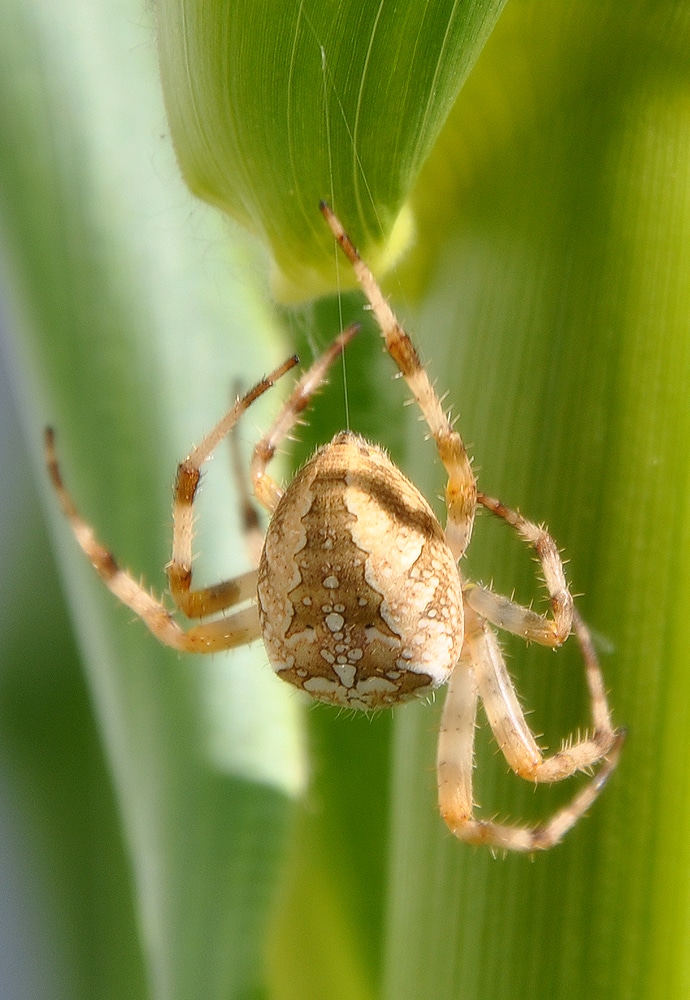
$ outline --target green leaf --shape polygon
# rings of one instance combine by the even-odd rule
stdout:
[[[302,836],[310,883],[293,889],[296,901],[341,870],[341,903],[367,945],[380,926],[352,889],[372,885],[387,861],[388,897],[381,924],[385,943],[382,982],[370,992],[389,998],[552,998],[684,996],[690,987],[685,945],[689,907],[687,707],[690,703],[687,544],[689,525],[690,250],[688,49],[690,22],[681,5],[644,5],[636,11],[582,4],[551,8],[526,2],[510,7],[484,52],[419,179],[410,204],[418,221],[418,242],[390,284],[399,309],[472,446],[482,488],[549,525],[564,550],[581,609],[595,631],[617,723],[630,727],[621,765],[600,799],[560,847],[542,856],[497,858],[453,841],[437,816],[433,772],[439,707],[405,706],[395,713],[389,843],[382,852],[369,802],[389,791],[380,779],[378,755],[343,747],[338,725],[318,724],[318,738],[332,769],[316,789],[321,810]],[[372,342],[369,358],[358,355],[367,333],[348,355],[349,423],[387,445],[430,498],[444,485],[438,462],[411,409],[402,411],[405,388],[388,384],[391,365]],[[506,640],[510,664],[531,722],[548,748],[589,724],[581,660],[572,642],[556,655]],[[514,778],[484,731],[478,735],[476,798],[484,815],[539,821],[581,786],[534,789]],[[469,573],[527,601],[535,594],[534,568],[505,530],[481,518],[467,559]],[[283,931],[311,968],[323,961],[320,944],[295,938],[288,918]],[[321,304],[314,315],[322,330],[335,322]],[[340,387],[325,401],[343,416]],[[325,862],[309,837],[329,846]],[[355,313],[348,299],[341,308],[345,322]],[[332,988],[325,968],[323,993]]]
[[[4,4],[0,16],[0,217],[3,235],[3,272],[13,328],[9,354],[24,427],[56,541],[100,731],[114,780],[133,878],[137,913],[152,997],[256,996],[264,980],[262,947],[293,800],[305,784],[301,708],[288,690],[276,684],[260,646],[201,662],[168,652],[107,593],[77,547],[51,495],[40,449],[44,424],[54,425],[66,482],[82,511],[124,566],[162,592],[170,542],[170,491],[176,464],[228,406],[237,379],[248,385],[288,352],[267,301],[261,261],[242,236],[228,233],[217,214],[194,203],[180,181],[169,146],[160,138],[165,128],[150,24],[143,24],[139,5],[96,5],[67,0],[57,19],[50,5]],[[220,454],[201,504],[198,574],[211,581],[247,567],[227,455]],[[28,606],[3,605],[16,627],[30,631],[41,606],[32,587],[16,584],[15,592],[27,594]],[[124,976],[112,995],[127,995],[129,978]],[[68,834],[62,821],[51,832],[56,842]],[[64,913],[65,932],[82,918]],[[243,448],[253,437],[247,425],[240,432]],[[42,654],[50,663],[52,644]]]
[[[259,234],[270,247],[281,276],[274,278],[274,288],[283,299],[312,296],[334,287],[332,245],[315,210],[321,198],[331,199],[336,209],[347,216],[352,235],[377,269],[390,263],[409,243],[413,223],[404,206],[418,173],[473,62],[503,6],[503,0],[443,0],[429,5],[410,0],[394,3],[363,3],[359,0],[303,0],[281,4],[266,0],[242,0],[230,4],[216,0],[163,0],[157,6],[161,69],[170,126],[181,169],[191,189]]]
[[[688,604],[690,313],[690,113],[687,52],[690,22],[682,4],[644,4],[633,13],[611,4],[551,6],[522,2],[506,10],[420,179],[413,202],[420,224],[419,253],[408,261],[409,286],[423,292],[418,309],[406,311],[441,388],[447,388],[465,440],[471,442],[482,488],[548,525],[564,550],[579,605],[597,635],[616,720],[630,729],[621,764],[599,801],[560,847],[540,857],[496,859],[454,844],[433,818],[434,790],[428,772],[434,753],[434,724],[424,706],[397,714],[385,998],[552,998],[685,996],[690,985],[686,952],[690,890],[687,727],[690,696]],[[509,662],[533,725],[549,748],[588,721],[579,659],[571,644],[555,656],[509,643]],[[543,817],[571,791],[523,788],[480,737],[476,797],[485,816]],[[534,594],[533,568],[504,532],[480,518],[468,558],[469,572],[507,592]],[[416,433],[407,468],[434,493],[439,478]]]

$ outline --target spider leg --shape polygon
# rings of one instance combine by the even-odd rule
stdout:
[[[256,596],[256,570],[251,571],[233,579],[221,582],[209,587],[196,590],[192,590],[193,505],[201,476],[201,468],[221,441],[230,433],[242,415],[256,399],[274,385],[277,380],[299,362],[294,355],[257,384],[239,399],[201,442],[178,467],[173,500],[173,536],[171,560],[167,567],[170,593],[178,608],[189,618],[199,618],[210,615]]]
[[[469,584],[465,591],[466,600],[478,614],[500,628],[526,639],[548,646],[557,646],[563,643],[570,633],[573,617],[573,600],[567,585],[563,565],[556,544],[544,527],[532,523],[499,501],[479,492],[477,498],[479,503],[513,527],[523,540],[533,547],[541,565],[549,596],[553,618],[543,616],[485,588],[475,584]]]
[[[461,437],[454,429],[408,335],[401,326],[368,267],[364,262],[337,218],[326,203],[322,201],[320,208],[336,239],[351,263],[356,276],[370,304],[382,333],[386,347],[406,381],[436,442],[439,456],[448,474],[446,501],[448,521],[446,529],[447,541],[457,560],[462,556],[470,540],[476,504],[476,486],[469,459]]]
[[[263,546],[264,535],[258,513],[249,487],[248,466],[243,460],[238,435],[234,427],[229,436],[233,477],[239,495],[238,502],[246,550],[251,563],[254,567],[258,567]]]
[[[489,722],[501,750],[512,769],[522,777],[535,782],[555,782],[568,777],[577,771],[591,767],[610,751],[616,739],[616,732],[612,724],[601,670],[587,630],[579,615],[575,616],[576,635],[583,655],[594,729],[591,737],[567,746],[549,758],[544,759],[527,724],[508,673],[501,650],[493,630],[477,616],[469,613],[467,626],[470,632],[470,642],[476,645],[477,683]]]
[[[273,456],[280,440],[286,436],[318,386],[322,383],[326,370],[356,331],[357,327],[349,327],[304,376],[283,408],[272,428],[255,449],[252,473],[264,506],[272,512],[281,494],[280,488],[264,471]],[[254,497],[249,487],[249,476],[240,451],[238,438],[234,427],[229,436],[234,477],[239,494],[239,503],[248,554],[253,565],[258,566],[263,546],[264,538],[257,510],[253,502]]]
[[[92,529],[81,516],[63,482],[55,450],[55,436],[51,427],[45,430],[46,462],[51,480],[63,512],[71,526],[78,543],[110,591],[140,618],[159,641],[172,648],[186,652],[210,652],[217,649],[226,649],[245,644],[259,637],[260,629],[256,606],[244,609],[220,621],[185,632],[175,620],[162,602],[143,587],[127,572],[120,567],[112,554],[97,540]]]
[[[453,671],[448,684],[441,721],[437,751],[437,771],[439,806],[442,817],[454,834],[461,836],[472,822],[473,804],[472,775],[474,764],[474,748],[478,695],[478,691],[473,663],[464,647],[460,659]]]
[[[600,669],[587,628],[577,614],[574,618],[575,631],[583,654],[591,702],[594,731],[590,738],[568,745],[550,758],[544,758],[527,724],[510,679],[496,638],[491,628],[468,608],[465,643],[460,663],[451,677],[442,719],[438,759],[439,799],[441,812],[448,826],[458,838],[471,843],[483,843],[510,850],[531,851],[546,849],[556,844],[594,802],[617,763],[625,734],[613,728]],[[512,769],[521,776],[535,782],[555,782],[603,761],[596,775],[564,806],[543,823],[533,826],[513,826],[473,819],[471,783],[472,749],[468,729],[474,718],[474,707],[469,714],[467,707],[468,675],[472,676],[498,744]]]
[[[282,495],[282,490],[278,485],[266,472],[266,468],[274,456],[278,446],[287,436],[319,387],[324,382],[328,369],[360,329],[357,324],[352,324],[340,333],[331,344],[314,362],[301,378],[288,398],[269,431],[256,445],[251,464],[251,476],[255,497],[268,513],[273,513]]]

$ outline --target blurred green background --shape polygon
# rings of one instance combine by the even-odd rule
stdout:
[[[244,160],[243,221],[301,265],[277,278],[261,243],[188,194],[175,163],[157,72],[153,12],[137,4],[11,2],[0,9],[0,197],[2,317],[0,587],[0,994],[14,997],[299,998],[684,998],[690,990],[689,580],[690,330],[690,8],[684,2],[586,3],[515,0],[507,5],[455,104],[452,99],[501,6],[474,4],[471,33],[446,4],[453,72],[434,76],[390,60],[365,58],[366,86],[343,87],[360,55],[377,51],[369,4],[353,28],[350,4],[253,4],[257,23],[234,23],[247,66],[276,80],[260,52],[307,52],[290,63],[291,135],[303,131],[292,175],[273,148],[275,126],[262,102],[235,109]],[[317,216],[301,251],[300,219],[334,156],[340,165],[337,206],[363,246],[384,261],[391,227],[411,241],[386,286],[470,444],[482,488],[548,525],[564,550],[579,605],[597,637],[617,722],[630,728],[621,768],[589,816],[548,856],[496,858],[453,841],[436,813],[433,765],[440,699],[367,720],[307,705],[273,678],[260,645],[201,663],[163,651],[99,585],[62,523],[44,478],[40,441],[44,423],[54,422],[67,480],[83,511],[123,562],[160,592],[169,551],[170,486],[176,463],[221,413],[237,379],[248,385],[297,346],[306,363],[362,305],[356,294],[277,310],[268,289],[324,287],[333,260]],[[371,326],[348,351],[345,369],[350,425],[383,444],[432,501],[444,487],[437,461]],[[588,723],[577,649],[548,653],[510,641],[506,651],[531,721],[547,747]],[[219,453],[205,482],[198,528],[199,574],[210,581],[246,568],[227,457]],[[542,817],[573,789],[533,789],[510,776],[483,729],[478,735],[477,800],[487,815]],[[468,573],[526,601],[536,594],[531,561],[506,531],[482,517],[468,557]],[[408,88],[404,114],[388,111],[363,133],[338,131],[308,115],[315,73],[347,124],[396,98],[382,91],[393,80]],[[303,428],[292,462],[346,423],[342,374],[336,371]],[[242,423],[241,442],[246,454],[278,404],[277,389]],[[420,31],[414,58],[447,69],[445,40]],[[384,43],[392,51],[415,26],[412,3],[390,20]],[[261,216],[262,190],[286,210],[268,226]],[[203,48],[208,38],[191,2],[183,6]],[[201,135],[215,148],[212,100]],[[371,160],[352,157],[353,133]]]

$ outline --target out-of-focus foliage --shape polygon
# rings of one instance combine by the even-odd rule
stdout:
[[[298,700],[269,674],[260,646],[205,664],[170,657],[101,590],[57,518],[61,560],[125,832],[142,952],[152,995],[397,1000],[683,997],[690,989],[687,948],[690,888],[688,759],[690,459],[690,174],[689,12],[680,2],[621,4],[515,0],[507,6],[409,194],[404,187],[423,158],[399,113],[380,115],[374,128],[347,131],[360,96],[370,121],[386,98],[392,66],[370,57],[364,76],[329,76],[339,19],[316,31],[313,60],[301,54],[315,35],[303,17],[293,34],[293,73],[317,80],[320,90],[295,103],[286,87],[290,118],[261,122],[259,95],[278,93],[276,57],[255,66],[245,141],[231,145],[243,193],[209,191],[285,252],[278,265],[294,285],[317,265],[320,218],[307,205],[327,193],[361,242],[378,241],[404,206],[414,243],[386,287],[458,419],[484,489],[548,525],[564,550],[581,609],[596,632],[617,721],[630,727],[621,767],[590,815],[549,855],[500,859],[459,844],[445,830],[435,810],[434,747],[440,704],[403,707],[393,718],[354,719],[317,707],[308,712],[310,790],[294,805],[304,777]],[[223,408],[233,378],[254,379],[289,348],[264,303],[263,260],[187,197],[178,182],[156,93],[152,44],[139,15],[71,1],[59,20],[15,2],[1,9],[0,208],[13,335],[8,356],[40,483],[39,427],[55,420],[70,483],[89,517],[125,562],[160,587],[167,546],[168,485],[176,462]],[[383,443],[432,500],[444,485],[434,453],[370,326],[347,351],[349,424]],[[512,672],[546,747],[588,723],[578,650],[525,650],[518,640],[506,643]],[[109,919],[120,931],[122,983],[113,954],[72,945],[75,967],[96,954],[81,995],[128,995],[141,976],[121,877],[90,924],[95,941],[106,942]],[[544,816],[578,786],[535,790],[513,778],[483,732],[478,737],[477,799],[483,812],[512,818]],[[506,530],[482,517],[468,557],[467,572],[527,601],[535,595],[534,567]],[[199,524],[200,572],[210,580],[244,565],[230,483],[214,494],[211,474]],[[14,531],[28,579],[3,606],[16,649],[49,662],[59,649],[35,626],[36,608],[49,609],[24,532]],[[351,296],[283,314],[306,362],[362,306]],[[299,455],[346,423],[342,381],[336,372],[303,431]],[[60,816],[63,795],[45,822],[53,850],[82,860],[106,838],[107,810],[80,844]],[[86,881],[77,893],[57,893],[63,941],[85,936],[84,901],[98,892]],[[274,175],[265,167],[266,138],[290,133],[319,169],[297,166],[283,179],[286,149],[277,142]],[[347,35],[353,61],[389,42],[365,20],[374,5],[358,4],[368,36]],[[275,186],[270,235],[251,192]],[[274,397],[241,430],[245,447],[270,418]],[[207,153],[222,176],[227,137]],[[195,108],[216,104],[218,92],[201,87]],[[329,117],[322,110],[323,80],[333,81]],[[328,171],[329,191],[316,190],[324,162],[340,165]],[[312,5],[284,4],[293,19]]]

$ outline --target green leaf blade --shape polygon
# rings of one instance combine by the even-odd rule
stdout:
[[[352,234],[375,268],[386,265],[410,242],[411,222],[403,207],[420,168],[471,65],[501,8],[501,1],[420,5],[415,2],[372,4],[342,2],[271,5],[246,1],[229,5],[188,0],[168,0],[157,7],[162,74],[171,129],[182,171],[191,189],[260,234],[271,249],[281,276],[273,283],[285,299],[322,293],[335,283],[330,243],[314,208],[326,197],[347,217]]]
[[[279,325],[268,306],[256,252],[239,233],[231,240],[213,212],[195,206],[181,183],[172,156],[160,139],[164,121],[151,28],[136,5],[91,5],[71,0],[56,19],[47,5],[5,4],[1,13],[0,214],[3,237],[3,273],[14,322],[10,353],[26,434],[55,538],[100,732],[115,787],[132,872],[119,874],[133,892],[151,996],[171,1000],[255,995],[265,987],[264,943],[294,801],[307,780],[300,707],[289,691],[277,683],[258,644],[231,657],[184,659],[161,645],[105,588],[79,549],[51,491],[41,449],[44,424],[54,425],[65,482],[102,543],[159,595],[165,592],[164,564],[170,555],[170,491],[177,463],[228,407],[237,378],[248,386],[287,354]],[[228,457],[221,454],[201,500],[199,579],[220,580],[248,567]],[[13,628],[29,628],[38,608],[34,602]],[[243,450],[251,445],[251,428],[240,428]],[[52,835],[56,845],[67,835],[57,823]],[[112,995],[126,995],[125,980]],[[214,248],[199,257],[199,246]]]

